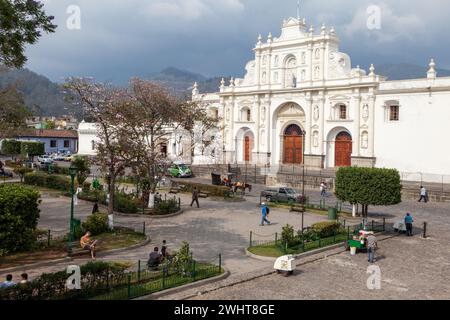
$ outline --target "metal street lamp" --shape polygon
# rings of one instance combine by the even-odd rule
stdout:
[[[302,147],[302,199],[303,203],[302,216],[302,220],[301,224],[302,228],[302,233],[303,235],[304,225],[304,215],[306,198],[305,195],[305,144],[306,130],[304,130],[303,133],[302,138],[303,136]]]
[[[76,175],[78,171],[78,169],[72,165],[71,165],[69,169],[69,174],[71,178],[71,185],[70,189],[71,197],[71,206],[70,215],[69,230],[68,251],[68,255],[72,255],[72,244],[74,236],[74,206],[74,197],[75,193],[74,186],[74,180]]]

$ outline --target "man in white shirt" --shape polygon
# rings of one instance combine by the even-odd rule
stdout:
[[[426,204],[428,200],[427,197],[427,191],[425,187],[421,186],[420,189],[420,198],[418,202],[421,202],[423,199]]]

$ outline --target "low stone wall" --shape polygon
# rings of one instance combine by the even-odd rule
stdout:
[[[283,185],[294,188],[298,189],[302,188],[302,183],[303,179],[302,175],[282,174],[280,173],[276,175],[268,178],[268,185],[273,186],[279,185]],[[329,192],[334,190],[334,178],[320,176],[306,175],[304,176],[305,183],[305,189],[314,190],[319,190],[320,185],[322,182],[326,182],[328,187]]]
[[[443,202],[450,203],[450,192],[445,192],[433,190],[428,190],[428,195],[430,203],[431,202]],[[405,200],[417,200],[420,198],[419,191],[416,189],[408,189],[406,188],[402,190],[402,199]]]

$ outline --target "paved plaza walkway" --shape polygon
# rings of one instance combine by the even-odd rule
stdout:
[[[177,249],[183,240],[189,242],[195,258],[201,261],[217,261],[218,253],[222,254],[225,267],[231,272],[230,278],[239,278],[261,269],[271,271],[272,263],[255,260],[246,256],[244,249],[248,247],[250,230],[261,236],[272,236],[276,232],[280,233],[283,226],[288,223],[300,230],[302,216],[284,209],[272,208],[270,220],[274,223],[269,226],[260,227],[259,193],[265,186],[256,186],[252,193],[246,197],[247,201],[233,203],[208,199],[200,199],[201,209],[189,207],[190,195],[181,194],[183,214],[162,219],[135,217],[116,217],[115,221],[122,224],[141,225],[144,220],[147,226],[147,233],[152,241],[148,245],[132,250],[105,256],[99,259],[110,261],[131,261],[146,260],[154,246],[160,246],[162,240],[168,240],[169,250]],[[361,297],[381,297],[385,294],[393,298],[406,296],[411,297],[436,298],[448,294],[450,255],[450,224],[448,204],[422,203],[407,201],[399,205],[390,207],[369,207],[370,212],[373,217],[386,217],[389,224],[402,218],[408,210],[412,213],[418,227],[425,221],[429,222],[428,232],[432,238],[423,241],[417,234],[414,238],[399,237],[384,241],[380,246],[381,259],[379,263],[383,273],[383,288],[388,290]],[[251,299],[260,297],[281,298],[356,298],[366,293],[365,284],[367,262],[363,254],[353,257],[345,253],[303,266],[292,278],[282,278],[272,275],[205,295],[199,298],[212,299]],[[41,206],[41,216],[39,227],[61,233],[67,232],[70,204],[70,199],[65,197],[57,197],[51,194],[44,194]],[[90,260],[80,259],[70,262],[56,263],[51,265],[37,268],[24,268],[13,273],[16,278],[23,272],[29,273],[31,278],[43,273],[63,270],[70,264],[82,264]],[[80,201],[76,207],[75,216],[84,220],[92,211],[92,203]],[[325,216],[305,214],[305,226],[326,219]],[[319,201],[320,196],[318,191],[307,191],[312,201]],[[332,205],[337,200],[331,196],[325,200]],[[421,280],[414,282],[412,276],[417,276]],[[5,272],[0,272],[0,277],[5,277]],[[439,290],[433,291],[433,286]]]

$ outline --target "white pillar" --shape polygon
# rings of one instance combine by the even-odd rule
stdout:
[[[318,100],[319,107],[320,111],[320,116],[319,143],[319,147],[320,153],[321,155],[325,155],[325,144],[326,146],[325,138],[326,140],[325,133],[325,98],[322,92],[322,94]]]
[[[359,157],[360,155],[360,123],[361,115],[360,117],[361,111],[360,113],[361,107],[361,96],[357,95],[355,95],[354,97],[353,95],[352,103],[355,111],[354,113],[355,117],[354,122],[354,134],[353,141],[354,139],[353,154],[354,156]]]
[[[369,138],[369,153],[370,157],[374,157],[375,156],[374,147],[374,140],[375,120],[375,97],[376,96],[373,95],[369,96],[369,109],[370,119]]]
[[[306,98],[307,104],[307,108],[305,117],[306,119],[305,132],[306,130],[305,145],[305,153],[308,155],[312,154],[311,153],[311,145],[312,133],[311,129],[312,125],[312,107],[313,101],[312,99],[309,95],[307,99]]]

